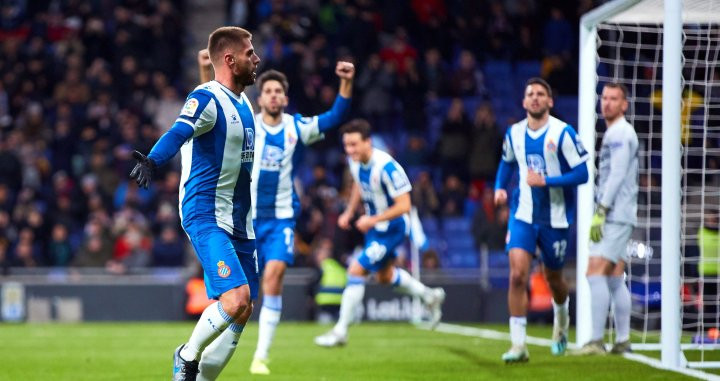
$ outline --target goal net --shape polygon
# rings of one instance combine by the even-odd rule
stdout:
[[[711,354],[720,347],[718,333],[720,326],[720,273],[720,248],[718,236],[718,213],[720,206],[720,61],[720,2],[709,0],[686,0],[683,5],[680,127],[680,183],[676,191],[680,194],[680,328],[680,347],[688,361],[687,365],[697,367],[720,367],[720,357]],[[633,349],[660,350],[662,262],[663,255],[678,255],[677,252],[662,253],[661,240],[665,233],[661,220],[662,206],[663,150],[663,16],[664,2],[660,0],[633,1],[602,20],[598,20],[590,31],[595,41],[587,46],[593,49],[596,79],[592,88],[595,105],[594,109],[580,107],[582,120],[595,121],[595,143],[598,148],[606,127],[599,109],[599,95],[605,82],[623,83],[629,90],[629,108],[625,116],[635,128],[640,144],[640,170],[638,204],[638,223],[627,249],[631,259],[627,271],[627,280],[632,297]],[[579,267],[578,272],[584,274],[585,269]]]

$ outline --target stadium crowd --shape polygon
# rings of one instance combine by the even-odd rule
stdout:
[[[188,243],[181,233],[178,212],[179,160],[163,167],[149,190],[141,190],[128,177],[134,149],[148,153],[151,144],[172,125],[184,101],[179,97],[197,84],[183,81],[183,70],[195,70],[194,63],[183,62],[184,42],[190,33],[183,22],[186,11],[182,2],[122,0],[95,2],[69,1],[3,3],[0,18],[0,262],[1,268],[46,266],[103,267],[116,274],[150,266],[185,266]],[[227,0],[228,25],[241,25],[252,31],[261,62],[260,72],[277,68],[289,78],[290,111],[312,116],[330,108],[335,96],[334,62],[339,59],[354,61],[358,71],[351,115],[368,118],[377,132],[376,143],[393,152],[408,171],[414,185],[412,199],[422,217],[471,219],[477,243],[500,248],[508,210],[496,210],[486,183],[494,177],[506,120],[497,121],[491,101],[495,90],[487,84],[481,65],[488,60],[535,61],[560,95],[576,92],[575,73],[578,16],[594,6],[593,1],[556,3],[538,0],[475,2],[444,0],[375,1],[371,0],[325,0],[312,2],[284,0]],[[332,243],[336,257],[349,254],[362,237],[336,228],[335,221],[349,192],[350,181],[336,131],[309,151],[305,168],[300,174],[304,194],[296,238],[297,266],[312,265],[313,247]],[[441,120],[438,132],[429,128],[432,116]],[[430,107],[443,99],[449,107]]]

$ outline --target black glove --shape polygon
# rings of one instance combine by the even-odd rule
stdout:
[[[149,184],[151,180],[156,167],[156,165],[154,161],[138,151],[134,151],[133,156],[138,162],[130,173],[129,177],[135,179],[139,187],[147,189]]]

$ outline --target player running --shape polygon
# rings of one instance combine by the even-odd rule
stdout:
[[[239,27],[221,27],[209,36],[208,50],[215,72],[215,80],[200,85],[189,95],[178,118],[170,130],[161,137],[147,156],[135,151],[134,156],[138,162],[130,174],[141,187],[148,187],[155,169],[168,161],[180,150],[182,159],[182,168],[179,195],[179,206],[182,226],[189,238],[203,267],[208,297],[219,300],[204,310],[188,341],[178,347],[174,354],[173,380],[196,380],[200,358],[204,348],[226,330],[236,344],[252,311],[252,299],[256,298],[258,290],[257,261],[251,211],[250,180],[253,166],[255,125],[252,107],[244,91],[245,87],[254,84],[259,58],[255,53],[249,32]]]
[[[365,247],[361,254],[353,260],[348,270],[348,282],[343,292],[339,320],[331,331],[315,338],[315,343],[320,346],[329,347],[344,345],[348,339],[348,328],[355,318],[356,310],[363,300],[366,276],[374,273],[379,283],[390,284],[400,292],[419,297],[431,313],[431,324],[434,328],[440,321],[442,304],[446,295],[442,288],[429,288],[411,276],[407,271],[394,266],[395,250],[403,242],[409,231],[408,213],[411,209],[411,184],[403,169],[389,154],[373,147],[370,135],[370,125],[365,120],[354,120],[341,127],[342,138],[345,151],[348,156],[350,171],[355,183],[346,210],[338,217],[338,225],[344,229],[349,229],[351,221],[362,199],[364,203],[365,214],[358,218],[354,225],[365,235]]]
[[[519,170],[519,192],[516,210],[509,223],[507,248],[510,262],[510,281],[508,295],[510,317],[509,322],[512,346],[501,358],[508,363],[529,361],[529,355],[526,344],[526,335],[529,271],[537,246],[539,246],[543,265],[544,274],[550,286],[553,297],[554,321],[551,351],[555,355],[562,355],[566,351],[569,322],[568,299],[568,287],[562,275],[562,271],[568,240],[568,228],[574,216],[576,186],[588,181],[587,161],[588,155],[574,131],[567,123],[550,116],[549,112],[553,105],[551,89],[548,83],[540,78],[532,78],[527,81],[523,102],[527,115],[525,119],[509,127],[503,143],[503,152],[496,178],[495,199],[496,204],[504,204],[508,201],[506,188],[515,167]]]

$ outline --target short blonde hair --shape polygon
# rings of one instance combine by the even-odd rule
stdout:
[[[209,37],[208,44],[208,50],[212,62],[217,62],[221,57],[225,50],[236,45],[239,45],[245,38],[250,39],[253,35],[248,31],[240,27],[228,26],[226,27],[221,27],[212,32]]]

